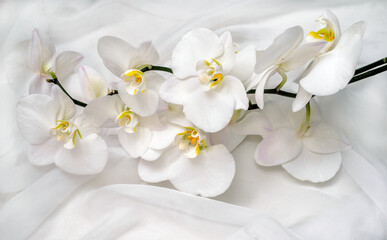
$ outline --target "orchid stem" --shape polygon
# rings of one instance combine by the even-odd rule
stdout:
[[[172,74],[173,74],[173,72],[171,68],[160,66],[153,65],[149,65],[141,69],[140,70],[140,71],[145,72],[152,70],[153,71],[161,71],[168,72]]]
[[[53,83],[57,85],[73,102],[75,104],[82,107],[86,107],[87,105],[86,103],[82,102],[71,97],[70,95],[64,88],[59,81],[55,73],[54,72],[50,72],[50,76],[51,75],[53,79],[50,79],[46,81],[52,83]]]
[[[384,59],[381,59],[375,62],[368,65],[362,67],[356,70],[354,74],[355,76],[359,74],[367,71],[379,66],[383,65],[387,63],[387,58],[382,58]]]

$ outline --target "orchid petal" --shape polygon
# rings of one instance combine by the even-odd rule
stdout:
[[[86,94],[90,100],[100,97],[105,96],[108,94],[108,89],[106,84],[101,75],[96,71],[90,67],[84,65],[80,67],[79,72],[79,76],[81,83],[82,89],[85,89]]]
[[[281,62],[281,69],[286,72],[292,71],[297,69],[301,67],[313,59],[320,51],[326,44],[326,42],[314,42],[312,43],[307,43],[294,50],[286,59],[282,64]]]
[[[304,148],[299,155],[293,160],[282,165],[285,170],[294,177],[302,181],[321,182],[327,181],[335,176],[341,165],[341,153],[339,152],[331,154],[320,154],[314,153],[305,148]]]
[[[31,163],[32,164],[36,166],[43,166],[48,165],[54,163],[55,157],[60,148],[63,146],[56,138],[52,137],[46,141],[41,144],[31,145],[30,145],[28,153],[28,159]]]
[[[35,81],[35,79],[40,79],[40,74],[37,72],[32,70],[30,66],[30,62],[28,60],[25,56],[26,52],[28,52],[30,41],[24,41],[14,46],[8,54],[5,63],[7,79],[9,84],[14,91],[22,95],[27,95],[29,92],[29,87],[31,83]],[[44,83],[48,85],[50,84]]]
[[[172,78],[167,79],[160,89],[160,97],[165,101],[174,104],[182,105],[185,100],[187,97],[187,93],[190,93],[193,89],[197,89],[201,87],[200,84],[199,80],[195,77],[187,79],[183,81],[179,80],[174,77],[170,77]]]
[[[332,25],[331,27],[333,28],[334,36],[335,37],[333,46],[331,47],[335,47],[335,46],[340,39],[341,37],[341,31],[339,22],[336,16],[333,12],[328,9],[325,9],[323,13],[323,18],[327,19]]]
[[[250,45],[235,54],[235,61],[233,66],[231,70],[228,74],[234,76],[242,81],[246,87],[247,85],[245,84],[254,72],[255,67],[256,63],[256,51],[254,45]]]
[[[137,50],[137,56],[132,62],[133,65],[136,66],[144,64],[157,64],[159,60],[159,55],[157,51],[152,42],[148,41],[141,43]]]
[[[184,35],[180,41],[176,46],[172,54],[171,65],[175,76],[180,79],[184,79],[188,77],[197,76],[196,66],[199,60],[211,60],[211,58],[217,58],[223,54],[224,48],[222,41],[215,33],[208,29],[203,28],[199,28],[191,31]]]
[[[136,131],[132,133],[128,133],[123,129],[120,130],[118,136],[120,142],[122,147],[132,156],[130,157],[136,158],[140,156],[146,152],[152,139],[152,133],[149,129],[142,127],[136,127]]]
[[[55,47],[44,34],[39,33],[38,29],[34,29],[32,34],[32,38],[30,48],[30,54],[31,60],[30,58],[31,67],[33,70],[40,73],[44,69],[49,69],[53,67],[52,65],[54,54],[55,56]]]
[[[309,102],[313,95],[309,93],[302,88],[302,86],[299,86],[299,89],[295,99],[292,104],[292,110],[293,112],[297,112],[301,110],[304,106],[305,107],[308,102]]]
[[[55,61],[55,73],[61,81],[67,77],[74,72],[74,70],[77,66],[83,59],[85,57],[79,53],[70,51],[66,51],[58,55]]]
[[[118,127],[118,124],[115,123],[117,117],[124,109],[125,105],[117,94],[112,96],[105,96],[97,98],[93,100],[85,107],[84,112],[88,118],[91,123],[92,121],[94,125],[98,127],[104,125],[104,127]]]
[[[134,112],[140,115],[141,116],[148,116],[153,114],[156,112],[159,100],[158,94],[153,90],[151,89],[147,89],[143,92],[141,92],[135,95],[132,95],[127,92],[125,83],[121,81],[117,84],[119,95],[124,103]]]
[[[258,84],[256,89],[255,92],[255,97],[257,104],[260,109],[263,109],[264,107],[264,91],[267,80],[274,74],[277,68],[277,66],[272,66],[257,76],[257,80]]]
[[[273,166],[282,164],[291,160],[295,158],[301,152],[302,146],[302,140],[298,139],[294,130],[289,128],[283,127],[275,130],[270,134],[265,137],[260,143],[257,148],[255,154],[255,158],[257,163],[264,166]]]
[[[191,93],[185,93],[187,94],[184,100],[183,107],[184,105],[183,111],[187,118],[196,126],[206,132],[215,132],[220,130],[224,128],[230,121],[234,111],[235,107],[235,100],[227,95],[220,93],[216,91],[209,91],[205,92],[200,88],[195,89],[191,89]]]
[[[225,95],[227,95],[231,98],[235,98],[235,103],[234,110],[243,109],[243,110],[247,110],[249,106],[249,101],[243,84],[240,80],[233,76],[229,75],[228,75],[224,77],[222,85],[219,89],[218,91]]]
[[[63,170],[69,173],[79,175],[89,175],[96,174],[102,171],[106,164],[108,159],[108,153],[106,144],[103,139],[99,136],[95,134],[90,134],[82,139],[81,141],[78,141],[76,146],[72,149],[61,148],[61,149],[57,154],[55,158],[55,164]]]
[[[271,125],[267,118],[260,112],[254,111],[249,111],[241,120],[234,124],[233,124],[229,127],[233,133],[241,135],[257,135],[266,136],[271,130]]]
[[[192,159],[185,157],[181,158],[172,165],[169,170],[171,175],[169,179],[170,181],[178,190],[206,197],[214,197],[223,193],[229,188],[234,177],[235,171],[235,162],[233,157],[223,145],[214,145],[200,152],[200,153],[196,158]]]
[[[183,158],[185,158],[181,151],[176,147],[171,147],[162,154],[158,160],[154,161],[150,161],[140,160],[138,168],[138,173],[141,179],[147,182],[155,183],[167,180],[170,178],[170,166],[174,163],[181,160]]]
[[[34,144],[41,144],[46,141],[50,137],[49,130],[57,125],[56,120],[56,116],[60,108],[60,104],[50,97],[51,96],[34,94],[35,95],[29,95],[21,99],[17,106],[17,119],[18,125],[22,135],[29,143]]]
[[[310,150],[316,153],[333,153],[342,151],[347,150],[351,148],[349,141],[345,137],[332,127],[324,123],[321,123],[311,128],[309,136],[305,136],[303,139],[304,146]]]
[[[239,134],[238,134],[232,131],[231,132],[230,126],[219,131],[214,133],[210,133],[209,136],[211,144],[214,145],[221,144],[225,146],[229,152],[233,151],[245,138],[247,136]]]
[[[99,55],[102,59],[106,67],[115,75],[120,78],[123,73],[129,69],[134,68],[132,65],[133,58],[137,57],[137,52],[135,48],[128,43],[121,39],[116,37],[106,36],[99,39],[97,47]]]
[[[355,69],[361,50],[361,42],[365,27],[365,22],[359,22],[354,24],[342,35],[340,40],[333,50],[325,54],[321,55],[317,64],[310,70],[309,74],[300,80],[300,85],[308,92],[314,95],[323,96],[334,94],[345,87],[353,76]]]
[[[166,129],[161,131],[153,131],[152,137],[152,141],[150,143],[149,147],[153,149],[158,149],[156,150],[164,149],[173,143],[176,135],[179,133],[184,132],[184,128],[176,125],[174,124],[168,124]]]
[[[260,73],[269,68],[270,66],[278,64],[284,59],[296,48],[301,44],[303,37],[303,30],[300,26],[296,26],[286,30],[281,34],[275,38],[273,42],[267,49],[263,51],[257,56],[255,72]]]
[[[160,158],[160,157],[163,153],[165,150],[166,149],[159,150],[151,149],[149,148],[146,152],[141,155],[141,158],[147,161],[154,161]]]
[[[224,47],[224,51],[222,56],[218,58],[218,61],[221,63],[223,71],[224,74],[228,74],[228,73],[232,68],[234,64],[235,58],[235,50],[234,45],[231,34],[227,31],[228,32],[224,32],[220,37],[221,41],[222,40]]]

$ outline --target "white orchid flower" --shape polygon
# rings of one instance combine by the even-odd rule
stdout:
[[[247,110],[248,106],[248,100],[244,86],[242,81],[245,81],[252,75],[255,63],[255,49],[251,46],[244,49],[237,53],[233,44],[231,34],[227,31],[219,37],[212,31],[204,28],[199,28],[191,31],[184,35],[173,51],[172,56],[171,65],[175,76],[167,80],[162,86],[160,90],[160,96],[167,102],[183,106],[183,111],[187,118],[196,126],[208,132],[215,132],[221,130],[228,124],[232,117],[234,110],[242,109]]]
[[[118,77],[117,81],[117,88],[120,96],[127,106],[141,116],[148,116],[154,114],[157,109],[159,101],[158,89],[164,80],[162,76],[152,71],[142,72],[140,70],[150,64],[156,64],[159,60],[159,56],[157,51],[151,42],[144,42],[137,48],[135,48],[123,40],[115,37],[105,36],[98,40],[98,52],[105,65],[112,73]]]
[[[75,117],[76,109],[74,104],[68,97],[63,95],[58,87],[54,87],[51,96],[39,94],[34,94],[24,97],[19,103],[17,107],[17,120],[21,133],[30,144],[28,156],[29,160],[33,165],[42,166],[49,165],[54,163],[63,170],[72,174],[83,175],[96,174],[102,171],[108,159],[107,147],[103,139],[95,133],[95,129],[90,126],[83,116]]]
[[[356,23],[351,26],[341,35],[339,24],[336,16],[330,10],[325,10],[322,17],[316,19],[322,24],[323,28],[316,32],[311,32],[308,36],[307,40],[320,41],[324,41],[328,43],[325,48],[320,51],[320,55],[316,57],[300,78],[299,83],[300,84],[299,91],[292,107],[294,112],[298,111],[304,107],[313,95],[320,96],[324,96],[331,95],[345,88],[355,73],[355,68],[361,52],[361,43],[366,24],[362,21]]]
[[[121,145],[130,155],[131,157],[136,158],[142,155],[148,150],[152,137],[152,131],[158,131],[164,128],[158,118],[157,113],[146,117],[143,117],[133,111],[122,101],[118,95],[114,95],[112,96],[105,96],[97,98],[89,103],[85,108],[84,112],[90,122],[92,122],[96,127],[121,128],[118,132],[118,138]]]
[[[227,190],[231,183],[235,173],[235,162],[233,157],[224,145],[220,144],[215,145],[211,145],[207,133],[194,126],[186,119],[182,113],[173,110],[167,114],[166,119],[172,120],[167,125],[167,130],[154,133],[148,152],[142,156],[139,166],[139,176],[145,181],[154,183],[169,180],[178,190],[207,197],[213,197],[223,193]]]
[[[33,31],[31,41],[27,41],[20,43],[13,48],[7,57],[6,68],[8,81],[10,85],[14,90],[22,95],[37,93],[40,94],[49,94],[53,84],[47,83],[46,80],[52,78],[51,72],[55,73],[59,80],[63,80],[73,73],[75,67],[82,61],[83,57],[82,55],[76,52],[68,51],[63,52],[55,57],[55,47],[50,40],[36,29]]]
[[[255,96],[257,104],[261,110],[264,108],[264,89],[269,79],[276,73],[280,74],[282,78],[282,82],[277,87],[278,90],[286,83],[287,79],[286,73],[298,69],[313,59],[315,55],[319,53],[324,48],[326,44],[325,42],[308,43],[299,47],[303,38],[303,31],[301,27],[296,26],[288,29],[274,39],[273,43],[265,50],[260,52],[257,57],[255,72],[258,74],[255,79],[247,88],[248,90],[256,86]]]
[[[281,165],[286,171],[299,180],[315,182],[323,182],[332,178],[340,168],[341,164],[341,151],[347,150],[351,147],[347,139],[337,130],[322,121],[318,106],[314,101],[311,101],[311,115],[306,120],[306,109],[295,113],[291,112],[289,102],[278,101],[270,103],[270,107],[264,109],[262,112],[272,124],[272,129],[265,135],[263,135],[263,139],[259,144],[255,153],[255,158],[257,163],[264,166],[272,166]]]
[[[85,65],[82,65],[79,69],[79,77],[81,85],[81,89],[83,89],[84,95],[83,93],[84,98],[86,98],[88,102],[99,97],[106,96],[109,92],[109,90],[105,81],[103,78],[97,71],[90,67]]]
[[[208,134],[211,144],[223,144],[231,152],[245,139],[247,135],[264,135],[271,126],[267,120],[260,112],[256,111],[247,111],[239,110],[234,112],[232,119],[226,127],[218,132]]]

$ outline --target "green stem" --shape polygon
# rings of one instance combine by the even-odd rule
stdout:
[[[47,80],[47,82],[53,83],[57,85],[74,103],[75,104],[82,107],[86,107],[87,105],[86,103],[82,102],[71,97],[70,95],[64,88],[59,81],[55,73],[53,72],[48,73],[51,75],[53,79]]]
[[[143,68],[139,70],[143,72],[152,71],[150,70],[155,71],[162,71],[167,72],[173,74],[173,72],[171,68],[160,66],[153,65],[149,65]]]
[[[280,69],[278,69],[277,72],[281,75],[282,79],[281,83],[274,89],[278,92],[279,92],[282,87],[284,86],[287,81],[287,75]]]

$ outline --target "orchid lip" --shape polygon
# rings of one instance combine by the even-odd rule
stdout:
[[[192,127],[185,127],[185,131],[177,134],[175,138],[175,143],[184,154],[186,157],[190,158],[194,158],[198,156],[201,150],[204,150],[206,147],[205,142],[206,138],[204,133],[200,130],[196,128]]]
[[[139,93],[139,92],[143,93],[146,89],[146,83],[145,79],[144,74],[143,72],[137,69],[131,69],[122,74],[121,76],[123,80],[123,81],[127,83],[126,88],[127,93],[131,95],[135,95]]]
[[[197,70],[199,74],[199,78],[204,90],[206,91],[211,90],[211,89],[220,87],[222,84],[224,76],[223,73],[223,69],[221,63],[217,60],[213,58],[210,60],[212,61],[202,60],[197,63]]]
[[[75,147],[78,137],[81,141],[82,140],[82,136],[80,130],[72,123],[68,121],[62,120],[57,120],[58,123],[56,127],[50,129],[50,134],[51,136],[55,136],[58,141],[63,142],[64,142],[64,147],[68,149],[72,149]]]
[[[124,127],[124,130],[128,133],[133,133],[136,131],[136,127],[139,125],[139,121],[137,115],[133,112],[129,110],[126,110],[122,112],[116,117],[116,124],[118,121],[118,123],[120,127]]]

